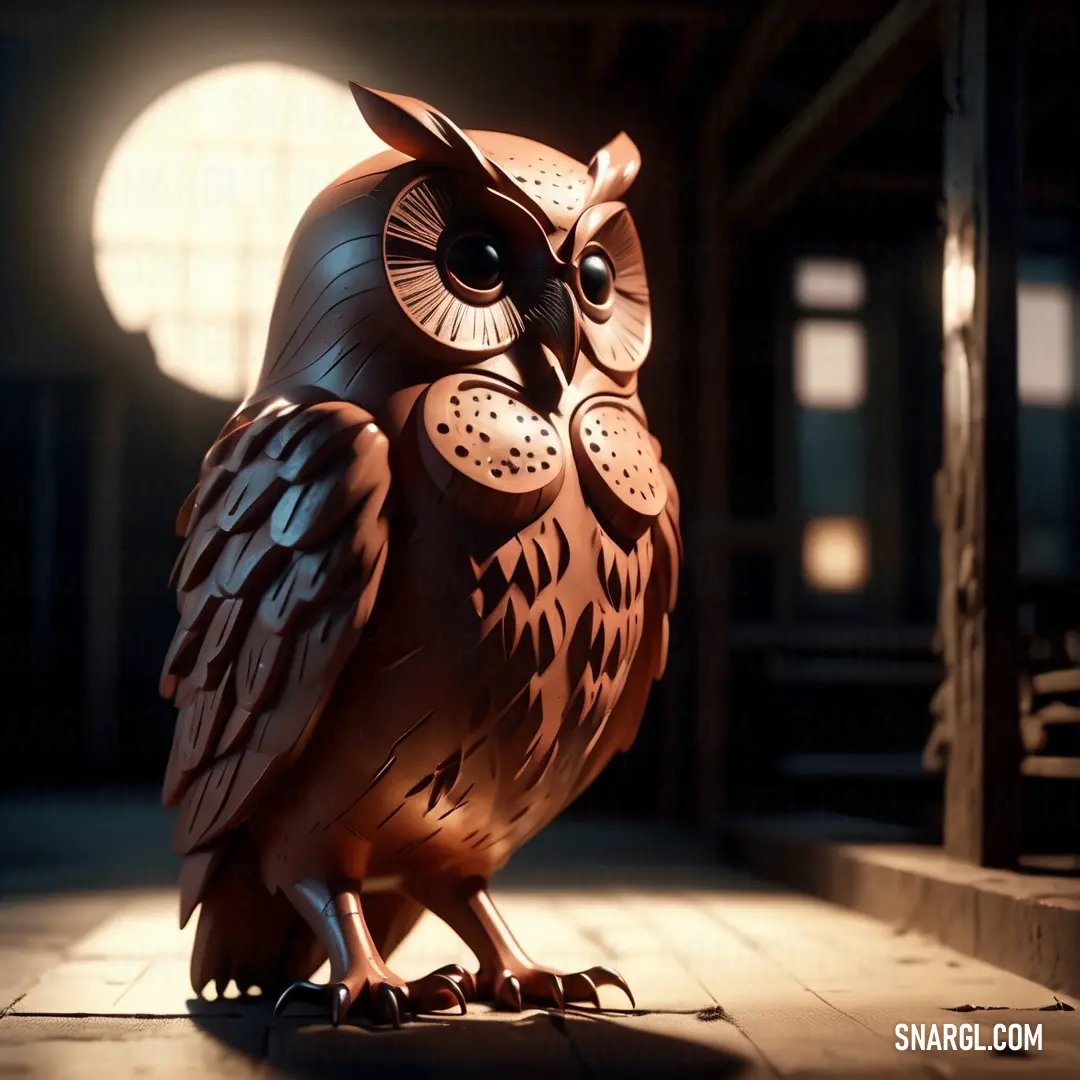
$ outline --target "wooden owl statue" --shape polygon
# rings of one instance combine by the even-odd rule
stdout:
[[[620,200],[640,166],[635,144],[621,134],[585,165],[521,136],[464,130],[419,100],[351,87],[369,127],[391,148],[357,165],[318,195],[302,218],[286,255],[258,386],[213,443],[177,524],[184,541],[173,575],[180,615],[160,685],[179,710],[162,800],[178,811],[182,925],[202,905],[190,969],[193,987],[283,988],[279,1010],[295,999],[323,1003],[335,1024],[352,1008],[384,1023],[485,999],[506,1005],[598,1001],[597,985],[628,986],[606,967],[564,974],[536,965],[520,948],[486,891],[492,873],[571,802],[636,735],[651,685],[663,672],[681,554],[677,494],[637,395],[637,374],[650,348],[650,306],[644,263],[632,215]],[[453,965],[407,983],[386,962],[425,908],[442,918],[478,957],[476,974]],[[329,985],[307,981],[329,957]]]

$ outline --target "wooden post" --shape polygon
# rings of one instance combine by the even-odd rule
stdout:
[[[54,606],[56,598],[57,446],[58,433],[57,394],[51,382],[44,380],[37,385],[37,399],[34,455],[32,597],[32,640],[35,671],[39,676],[46,677],[51,673],[54,661]]]
[[[937,506],[941,530],[942,584],[939,623],[948,675],[941,702],[950,739],[945,790],[944,841],[947,853],[987,866],[1007,866],[1016,860],[1018,842],[1020,737],[1019,729],[1017,571],[1017,252],[1020,194],[1022,117],[1018,5],[990,0],[948,0],[945,6],[945,185],[947,225],[943,289],[944,333],[944,465],[938,479]]]
[[[723,141],[715,114],[706,120],[699,145],[697,181],[701,257],[698,299],[699,330],[696,384],[696,500],[698,515],[696,534],[696,615],[698,638],[697,675],[697,703],[698,823],[707,833],[716,834],[723,813],[723,748],[729,701],[729,568],[728,395],[730,352],[729,327],[729,282],[730,236],[725,208],[726,191]]]
[[[772,0],[762,8],[734,54],[724,81],[717,86],[700,129],[696,149],[696,220],[700,258],[696,293],[698,325],[695,426],[696,438],[695,485],[697,521],[692,537],[696,573],[695,614],[698,641],[697,666],[697,808],[699,825],[711,835],[717,833],[724,810],[724,750],[730,703],[730,596],[731,516],[729,474],[730,291],[732,236],[725,144],[726,135],[770,67],[817,4]]]
[[[124,397],[119,377],[106,373],[96,387],[89,480],[89,524],[86,609],[85,614],[86,701],[84,735],[84,748],[89,764],[103,772],[115,763],[118,740],[118,694],[121,581],[121,500]]]

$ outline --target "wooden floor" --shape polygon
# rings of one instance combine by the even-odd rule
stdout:
[[[505,916],[536,960],[571,970],[602,962],[621,969],[637,995],[637,1010],[627,1010],[617,990],[602,989],[604,1011],[497,1013],[473,1005],[467,1015],[426,1019],[396,1032],[350,1024],[335,1031],[314,1014],[271,1019],[266,1002],[192,1001],[186,974],[192,932],[176,930],[176,893],[163,883],[132,887],[140,846],[157,836],[152,810],[134,801],[107,826],[74,807],[80,826],[65,828],[63,811],[0,803],[0,1076],[49,1080],[205,1077],[360,1077],[382,1068],[389,1077],[932,1077],[1080,1077],[1080,1013],[1045,989],[910,933],[715,866],[690,838],[652,830],[567,824],[554,827],[521,854],[494,892]],[[1043,1049],[1019,1054],[971,1051],[898,1052],[895,1025],[979,1022],[988,1043],[995,1023],[1042,1024]],[[471,956],[441,923],[429,917],[395,956],[392,966],[407,978]],[[50,812],[60,841],[33,842]],[[145,855],[146,879],[161,875],[169,861]]]

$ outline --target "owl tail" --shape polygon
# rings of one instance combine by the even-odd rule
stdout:
[[[204,889],[190,968],[191,985],[199,996],[212,981],[220,998],[231,980],[242,993],[258,986],[264,994],[279,991],[292,982],[309,978],[326,958],[315,937],[282,893],[272,894],[263,886],[253,854],[243,841],[232,843]]]
[[[272,895],[262,883],[254,853],[244,841],[237,839],[218,858],[208,861],[207,879],[200,889],[201,905],[190,970],[192,987],[198,995],[213,981],[219,998],[232,980],[242,993],[257,985],[264,993],[280,991],[293,982],[310,978],[327,957],[311,930],[281,892]],[[362,900],[364,917],[380,957],[387,960],[416,924],[424,908],[400,893],[365,894]]]

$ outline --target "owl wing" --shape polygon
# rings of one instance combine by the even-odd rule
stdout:
[[[627,750],[636,736],[653,682],[661,678],[666,668],[669,637],[669,617],[676,604],[680,569],[683,558],[678,492],[673,479],[665,465],[661,462],[660,469],[667,488],[667,497],[664,508],[652,527],[651,536],[654,547],[653,561],[645,596],[642,638],[622,693],[613,711],[613,722],[609,722],[608,729],[625,734],[618,749]],[[627,723],[620,723],[625,716]]]
[[[583,772],[569,801],[573,800],[590,785],[614,753],[628,750],[636,738],[653,683],[663,676],[666,667],[669,637],[669,617],[676,604],[680,569],[684,555],[680,526],[680,507],[677,489],[670,473],[663,463],[658,463],[667,488],[667,498],[662,512],[651,527],[651,538],[654,550],[651,570],[645,592],[643,621],[641,639],[620,695],[613,707],[590,767]]]
[[[389,533],[385,507],[390,481],[387,439],[364,409],[337,400],[301,405],[280,400],[241,414],[228,425],[205,458],[200,481],[180,512],[177,528],[185,541],[173,572],[181,619],[164,664],[160,691],[180,709],[163,790],[163,804],[180,809],[173,847],[184,856],[205,847],[244,820],[303,750],[338,675],[370,616],[385,564]]]
[[[684,558],[684,551],[680,525],[680,507],[678,491],[670,471],[660,461],[660,470],[667,489],[667,497],[664,508],[652,529],[655,554],[647,595],[654,593],[653,606],[656,615],[663,616],[654,620],[659,623],[659,634],[662,645],[657,655],[653,680],[660,679],[666,668],[669,614],[674,610],[677,599],[680,569]],[[647,607],[646,619],[651,617]]]

